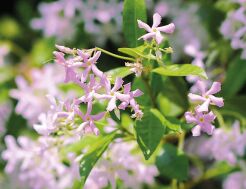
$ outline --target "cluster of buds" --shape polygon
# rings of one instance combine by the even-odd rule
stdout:
[[[49,134],[62,129],[60,126],[70,125],[71,130],[75,131],[81,135],[85,133],[93,133],[98,135],[99,131],[95,124],[95,122],[105,117],[107,113],[112,111],[119,112],[119,109],[124,110],[129,106],[133,111],[132,117],[138,119],[142,119],[143,113],[135,99],[135,98],[144,94],[138,89],[131,92],[131,83],[124,84],[123,78],[117,77],[112,87],[110,78],[103,72],[97,68],[97,62],[102,52],[93,49],[86,50],[72,49],[63,46],[55,45],[59,51],[54,52],[56,63],[64,67],[65,71],[65,82],[71,82],[82,88],[82,96],[72,99],[72,101],[58,102],[53,98],[49,97],[53,110],[48,113],[49,115],[43,115],[40,119],[42,125],[35,125],[34,128],[41,134],[49,135]],[[103,101],[107,102],[105,111],[97,113],[96,115],[92,115],[93,108],[93,104]],[[76,124],[78,119],[83,120],[81,124]],[[86,108],[85,114],[82,110],[84,105]]]
[[[210,135],[212,134],[215,127],[212,123],[215,119],[216,118],[215,114],[211,111],[209,111],[209,105],[214,105],[220,107],[224,106],[223,98],[215,97],[214,94],[218,93],[221,89],[221,83],[217,82],[213,82],[213,83],[210,89],[206,91],[206,85],[204,81],[198,80],[196,84],[197,87],[201,95],[199,95],[191,93],[188,94],[189,99],[193,102],[198,102],[203,104],[198,104],[195,108],[194,113],[192,112],[186,112],[185,115],[186,121],[189,123],[195,123],[196,125],[192,130],[192,131],[193,136],[200,136],[201,132],[201,131],[205,132]]]

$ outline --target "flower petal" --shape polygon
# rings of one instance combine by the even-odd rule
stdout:
[[[197,121],[193,114],[190,112],[185,112],[185,118],[188,124],[189,123],[196,123]]]
[[[99,58],[101,54],[101,51],[98,51],[94,53],[93,57],[92,57],[87,61],[90,62],[93,64],[97,63],[96,62]]]
[[[152,28],[156,28],[159,24],[160,25],[162,17],[161,19],[161,16],[157,13],[156,12],[153,16],[153,23]]]
[[[150,38],[152,38],[157,34],[154,32],[150,32],[152,33],[148,33],[144,35],[139,38],[138,37],[138,41],[140,39],[146,40]]]
[[[206,95],[212,95],[218,93],[220,90],[221,92],[221,83],[219,82],[213,82],[212,86],[211,87],[206,93]]]
[[[175,25],[173,23],[160,27],[157,28],[158,31],[170,34],[174,32],[175,28]]]
[[[191,101],[204,101],[207,99],[203,97],[202,96],[191,93],[189,93],[188,96]]]
[[[100,112],[102,113],[99,113],[95,115],[91,115],[91,118],[96,121],[97,121],[101,119],[105,116],[105,112]]]
[[[210,99],[208,99],[200,106],[198,106],[197,110],[196,108],[197,112],[207,112],[208,110],[208,108],[210,103]]]
[[[109,102],[107,107],[107,111],[111,111],[116,108],[116,98],[114,95]]]
[[[193,128],[192,129],[192,135],[195,136],[200,136],[201,134],[201,127],[198,125]]]
[[[219,107],[223,107],[224,106],[224,102],[223,98],[219,97],[216,97],[212,95],[209,95],[209,99],[210,98],[212,103]]]
[[[122,86],[123,82],[124,82],[122,78],[118,77],[117,77],[115,81],[114,87],[112,89],[113,92],[115,92],[119,90]]]
[[[162,42],[163,38],[162,34],[159,32],[161,31],[157,31],[156,34],[155,38],[156,38],[157,43],[160,44]]]
[[[146,31],[151,32],[151,30],[150,26],[140,20],[137,20],[138,24],[138,27],[141,28],[145,29]]]

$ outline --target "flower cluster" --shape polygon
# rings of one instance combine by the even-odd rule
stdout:
[[[97,68],[97,62],[100,56],[101,52],[94,49],[86,50],[72,49],[62,46],[57,45],[56,47],[60,50],[54,52],[56,63],[64,67],[65,71],[65,82],[72,82],[80,87],[83,93],[80,97],[74,98],[70,101],[68,100],[64,102],[59,101],[57,102],[53,97],[49,96],[52,107],[50,112],[46,115],[42,114],[40,117],[41,125],[34,125],[34,128],[41,134],[48,135],[53,132],[64,129],[59,126],[70,125],[70,129],[75,130],[77,134],[92,133],[98,136],[99,131],[94,122],[103,119],[107,112],[124,110],[129,106],[133,111],[132,117],[140,120],[143,114],[135,99],[135,98],[144,94],[138,89],[131,92],[131,82],[123,85],[124,81],[119,77],[116,78],[113,87],[111,84],[109,77],[103,72]],[[93,115],[93,104],[106,100],[106,110]],[[75,124],[78,119],[82,120],[82,124]],[[80,109],[85,106],[86,111],[84,112]],[[65,54],[69,56],[66,59]]]
[[[243,156],[245,152],[246,140],[246,132],[241,133],[240,128],[239,122],[237,120],[233,125],[231,131],[223,129],[223,128],[216,129],[212,137],[207,141],[206,141],[204,145],[207,146],[206,149],[207,154],[210,154],[215,160],[220,161],[227,161],[229,164],[234,165],[237,163],[237,158]]]
[[[43,3],[39,5],[39,11],[42,17],[31,20],[31,25],[34,29],[43,30],[45,36],[49,37],[53,36],[57,37],[59,41],[71,40],[76,33],[76,26],[84,19],[84,28],[86,32],[93,36],[97,36],[94,38],[98,44],[105,44],[107,39],[117,42],[121,39],[119,34],[122,28],[122,19],[121,15],[122,9],[122,3],[118,2],[118,0],[101,1],[99,2],[95,0],[88,0],[84,1],[78,0],[60,0],[55,2],[47,3]]]
[[[189,99],[193,102],[196,102],[203,103],[196,106],[194,112],[186,112],[185,115],[186,121],[189,123],[193,123],[197,125],[192,129],[193,136],[200,136],[201,132],[201,131],[205,132],[210,135],[212,134],[215,127],[211,124],[215,119],[216,117],[212,111],[209,111],[209,105],[214,105],[220,107],[224,106],[223,98],[215,97],[214,94],[218,93],[221,89],[221,83],[217,82],[213,82],[213,83],[210,89],[206,91],[206,85],[204,81],[198,80],[196,84],[197,87],[201,95],[199,95],[191,93],[188,94]]]
[[[123,181],[125,188],[134,188],[138,189],[142,188],[142,183],[149,184],[153,184],[155,175],[156,177],[158,172],[155,166],[150,166],[152,165],[147,166],[142,163],[141,157],[139,154],[131,155],[131,152],[135,147],[134,143],[124,142],[118,142],[111,145],[109,150],[104,153],[103,156],[92,171],[86,183],[84,188],[87,189],[93,188],[94,189],[101,189],[106,187],[110,184],[113,189],[117,188],[116,187],[116,182],[119,178],[119,180]]]
[[[223,184],[223,188],[225,189],[229,189],[233,188],[234,189],[239,189],[246,188],[246,176],[245,172],[241,171],[237,171],[239,172],[235,172],[229,175],[226,179]]]
[[[18,100],[18,103],[16,107],[16,112],[21,115],[28,120],[30,124],[36,123],[41,112],[46,112],[49,108],[49,103],[45,97],[46,94],[49,94],[58,98],[62,93],[60,89],[59,91],[58,84],[63,82],[63,74],[61,69],[57,66],[52,64],[44,66],[42,70],[34,69],[31,70],[31,78],[29,78],[30,82],[22,76],[15,77],[16,82],[18,89],[12,89],[10,92],[10,96]]]
[[[5,168],[6,173],[10,174],[14,174],[15,172],[19,172],[18,176],[19,182],[27,184],[30,188],[34,189],[55,188],[60,189],[64,189],[72,186],[74,179],[78,177],[78,167],[77,163],[73,159],[73,154],[69,155],[71,160],[70,166],[65,165],[63,164],[59,154],[59,149],[56,145],[60,143],[55,138],[45,137],[40,137],[36,142],[26,137],[19,137],[16,144],[15,139],[11,136],[6,136],[5,140],[7,148],[2,154],[3,159],[7,161],[7,164]]]
[[[245,38],[246,26],[246,4],[244,0],[240,1],[234,1],[237,2],[239,4],[239,8],[237,10],[229,12],[226,19],[222,24],[220,30],[220,31],[224,36],[227,39],[231,40],[231,44],[232,48],[237,49],[242,49],[243,51],[241,55],[242,60],[243,59],[246,59],[246,42]]]

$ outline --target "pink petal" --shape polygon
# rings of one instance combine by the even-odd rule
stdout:
[[[65,81],[63,82],[67,82],[74,81],[76,80],[76,75],[75,71],[71,68],[66,67],[65,71],[66,73],[65,77]]]
[[[55,62],[59,64],[64,65],[66,61],[64,57],[64,53],[55,51],[53,53],[55,56]]]
[[[210,98],[212,103],[219,107],[223,107],[224,106],[224,102],[223,98],[212,96],[214,95],[209,95],[209,99]]]
[[[203,97],[202,96],[191,93],[189,93],[188,96],[191,101],[204,101],[207,99]]]
[[[141,28],[145,29],[146,31],[151,32],[151,30],[150,26],[140,20],[137,20],[138,24],[138,27]]]
[[[109,94],[111,90],[111,85],[109,80],[105,74],[103,75],[102,76],[100,82],[102,86],[104,86],[106,90],[107,94]]]
[[[107,111],[111,111],[116,108],[116,98],[114,95],[113,99],[112,97],[108,104],[107,109]]]
[[[174,32],[175,28],[175,25],[172,23],[165,26],[159,27],[157,29],[158,31],[170,34]]]
[[[91,56],[89,54],[84,52],[81,50],[77,50],[77,54],[82,58],[84,62],[87,62],[89,57]]]
[[[206,93],[206,95],[210,95],[218,93],[220,90],[221,92],[221,83],[219,82],[213,82],[213,83],[211,87]]]
[[[130,95],[126,94],[122,94],[117,92],[116,95],[117,98],[122,101],[129,101],[130,97]]]
[[[121,79],[123,78],[117,77],[115,81],[114,87],[112,89],[113,92],[115,92],[119,90],[121,88],[124,81]]]
[[[137,89],[138,90],[135,90],[131,93],[133,93],[133,97],[138,97],[144,94],[141,90]]]
[[[162,42],[163,38],[163,37],[159,31],[157,31],[156,34],[155,38],[156,38],[157,43],[160,44]]]
[[[98,52],[94,53],[93,57],[91,57],[88,61],[92,63],[93,64],[97,63],[96,62],[99,58],[101,54],[101,51],[96,51]]]
[[[125,109],[128,105],[130,103],[124,102],[123,102],[117,107],[120,109],[125,110]]]
[[[82,73],[81,78],[81,82],[84,83],[87,79],[88,75],[91,70],[91,66],[90,66],[86,68],[85,69]]]
[[[206,83],[203,81],[200,80],[196,82],[196,85],[198,89],[201,93],[202,95],[205,94],[206,90]]]
[[[209,105],[210,103],[210,99],[207,99],[202,105],[197,108],[197,111],[200,112],[207,112],[208,110]]]
[[[92,66],[92,70],[95,75],[101,78],[103,74],[103,72],[99,70],[96,66],[96,65],[93,64]]]
[[[212,111],[208,112],[210,113],[204,115],[204,118],[205,122],[210,122],[214,121],[216,117]]]
[[[101,119],[105,116],[105,112],[102,112],[95,115],[92,115],[91,118],[96,121],[100,120]]]
[[[138,40],[141,39],[146,40],[150,38],[152,38],[157,34],[154,32],[150,32],[152,33],[148,33],[140,37]]]
[[[205,124],[204,126],[203,124],[202,131],[207,133],[208,135],[212,135],[215,128],[216,127],[211,124]]]
[[[156,12],[153,16],[153,23],[152,28],[156,28],[159,24],[160,25],[162,17],[161,19],[161,16],[157,13]]]
[[[192,129],[192,135],[195,136],[200,136],[201,134],[201,127],[198,125],[193,128]]]
[[[189,123],[196,123],[197,121],[197,120],[193,115],[191,112],[185,112],[185,118],[188,124]]]
[[[131,83],[130,82],[124,85],[124,93],[127,94],[130,92],[131,88]]]

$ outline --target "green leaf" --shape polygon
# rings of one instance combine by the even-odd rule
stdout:
[[[40,65],[38,66],[45,64],[49,62],[53,62],[53,54],[52,54],[54,50],[55,40],[52,38],[44,38],[46,39],[41,39],[37,40],[33,46],[31,54],[32,60],[35,65]]]
[[[165,126],[163,125],[164,119],[161,113],[156,109],[151,109],[145,112],[144,111],[144,116],[142,119],[135,122],[135,128],[137,137],[137,141],[143,153],[146,160],[149,159],[159,144],[162,137],[165,132]]]
[[[216,177],[229,173],[235,169],[235,168],[229,165],[225,162],[219,162],[217,163],[207,170],[204,174],[204,179],[208,179]]]
[[[187,156],[177,151],[179,150],[173,145],[166,143],[168,144],[165,144],[163,149],[164,151],[161,155],[156,158],[156,164],[160,174],[171,179],[176,179],[180,181],[186,180],[188,177],[188,160]]]
[[[162,95],[168,100],[169,100],[168,104],[166,103],[167,106],[170,106],[172,113],[168,112],[168,107],[162,107],[160,104],[160,109],[164,109],[166,110],[162,111],[166,116],[172,116],[179,115],[185,111],[189,106],[187,96],[188,92],[186,84],[183,78],[177,77],[168,77],[164,82],[163,86],[161,89]]]
[[[17,21],[9,17],[2,17],[0,21],[0,28],[1,28],[0,32],[0,36],[2,37],[11,38],[9,39],[15,38],[19,36],[20,36],[21,31],[21,27],[19,25]]]
[[[144,45],[140,45],[142,46],[139,46],[135,48],[118,48],[118,51],[127,55],[129,55],[136,58],[141,57],[148,59],[151,59],[156,60],[156,57],[148,52],[147,53],[146,48]]]
[[[147,18],[146,13],[146,9],[145,0],[124,0],[123,17],[123,30],[125,38],[125,39],[130,47],[136,47],[142,43],[144,43],[141,41],[137,39],[145,33],[143,29],[138,28],[137,19],[139,19],[143,21],[144,22],[146,22]]]
[[[147,95],[149,93],[149,92],[145,84],[145,80],[144,82],[143,79],[140,77],[135,77],[132,85],[132,90],[140,89],[144,94],[146,94],[146,95],[139,96],[141,97],[136,98],[136,100],[138,103],[139,104],[142,106],[151,106],[151,99],[149,95]]]
[[[223,108],[219,111],[224,115],[229,115],[239,120],[240,121],[242,126],[246,126],[246,114],[245,107],[246,101],[246,97],[245,95],[243,96],[237,96],[227,99],[226,97],[224,104],[225,104]]]
[[[102,155],[106,149],[107,149],[109,144],[116,138],[116,133],[114,132],[111,133],[106,135],[107,136],[102,136],[98,137],[90,147],[86,153],[85,153],[80,162],[80,168],[81,184],[84,185],[86,181],[86,180],[90,173],[92,169],[98,160]]]
[[[119,77],[123,78],[131,74],[132,74],[132,73],[128,67],[117,67],[119,68],[115,68],[106,72],[106,75],[110,76],[112,78],[111,81],[113,83],[114,83],[116,78]]]
[[[244,85],[246,81],[246,64],[245,60],[241,60],[239,56],[235,61],[231,63],[228,70],[226,74],[226,78],[223,84],[222,89],[222,93],[224,97],[231,97],[235,95]]]
[[[188,75],[198,76],[202,78],[207,79],[207,76],[204,70],[200,67],[194,65],[188,64],[172,64],[174,65],[169,65],[162,67],[157,68],[151,71],[157,73],[164,76],[190,76]]]

